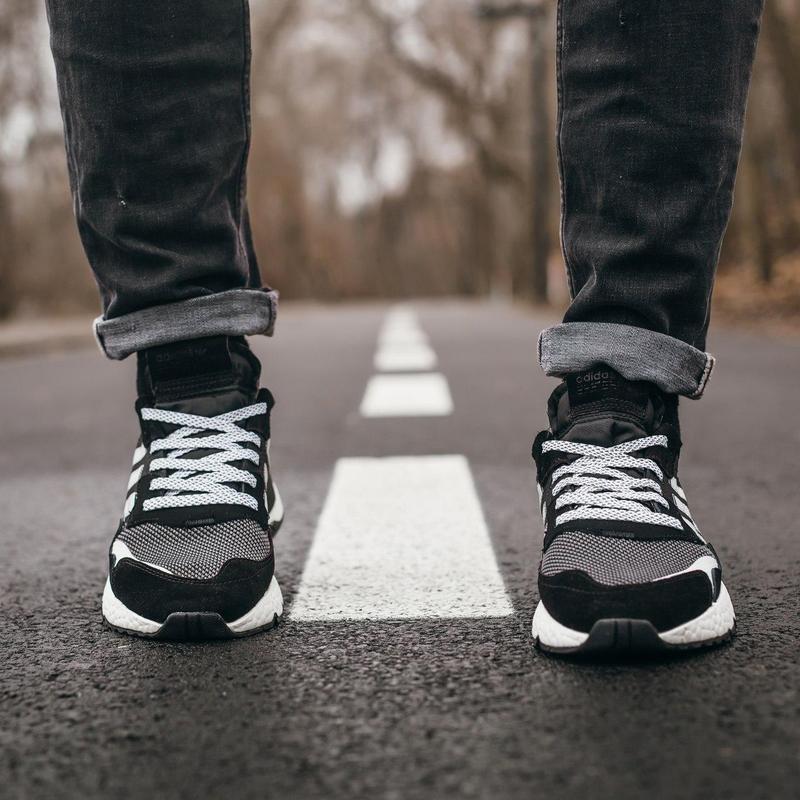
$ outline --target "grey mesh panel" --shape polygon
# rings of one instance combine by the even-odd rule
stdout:
[[[678,540],[640,540],[594,535],[577,532],[567,532],[557,537],[544,554],[541,569],[542,573],[549,576],[568,570],[581,570],[599,583],[612,586],[648,582],[684,570],[702,556],[713,556],[712,552],[704,545]]]
[[[136,558],[168,570],[178,576],[197,579],[212,579],[227,561],[235,558],[262,560],[269,556],[270,548],[268,533],[256,522],[247,518],[210,525],[187,528],[174,528],[152,523],[144,523],[131,528],[123,528],[118,537],[129,549]]]

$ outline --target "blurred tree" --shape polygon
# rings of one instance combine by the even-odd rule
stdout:
[[[515,270],[513,288],[514,294],[528,297],[536,302],[545,303],[548,299],[548,266],[551,247],[550,214],[553,201],[551,170],[551,132],[549,55],[551,48],[551,4],[545,0],[503,3],[481,2],[478,6],[478,18],[493,21],[521,18],[527,20],[529,33],[529,54],[530,106],[528,110],[530,121],[530,141],[528,194],[530,234],[530,262],[520,261],[524,268]]]
[[[743,177],[743,184],[747,189],[746,205],[748,209],[754,256],[759,277],[766,284],[772,281],[774,270],[774,252],[771,232],[769,195],[766,177],[768,165],[768,152],[764,137],[753,131],[745,142],[742,167]]]
[[[11,163],[19,156],[17,151],[25,148],[16,142],[24,133],[24,127],[32,127],[30,120],[37,113],[40,97],[40,73],[32,59],[39,36],[40,9],[28,0],[4,0],[0,5],[0,318],[12,312],[15,302],[15,276],[14,265],[17,249],[14,217],[8,183],[8,170]]]
[[[454,11],[450,3],[420,4],[404,17],[390,12],[388,5],[372,0],[356,0],[359,8],[373,24],[381,37],[387,53],[397,67],[427,91],[433,93],[447,108],[448,122],[471,148],[486,188],[477,199],[483,202],[476,216],[476,252],[484,267],[465,287],[468,294],[483,294],[492,289],[507,294],[511,289],[511,277],[495,261],[498,248],[494,196],[498,189],[509,187],[521,194],[526,189],[525,173],[515,155],[502,146],[508,141],[508,129],[512,121],[509,93],[512,82],[507,75],[498,81],[496,72],[489,68],[497,58],[498,38],[494,29],[485,32],[476,28],[469,18]],[[414,43],[414,49],[431,55],[427,57],[416,55],[404,39]]]
[[[248,179],[251,216],[266,279],[288,296],[322,298],[507,293],[535,299],[545,296],[545,264],[559,237],[552,116],[555,104],[552,0],[272,0],[252,5],[252,149]],[[96,294],[74,229],[42,5],[25,0],[0,0],[0,314],[25,309],[52,312],[96,307]],[[784,306],[800,309],[800,66],[800,0],[768,0],[754,77],[737,199],[720,266],[720,280],[740,286],[739,295],[758,294],[760,307],[794,291],[799,299]],[[566,294],[561,270],[552,271],[550,298]],[[507,14],[542,7],[548,12],[525,20]],[[494,18],[489,25],[476,12],[482,5]]]
[[[793,133],[788,142],[790,154],[793,161],[797,181],[800,185],[800,51],[800,21],[785,9],[781,0],[767,0],[764,7],[763,28],[766,47],[770,50],[777,74],[777,82],[780,87],[787,127]]]

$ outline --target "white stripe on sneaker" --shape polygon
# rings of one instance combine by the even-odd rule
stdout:
[[[123,512],[123,519],[127,518],[131,512],[134,506],[136,501],[137,493],[133,492],[127,496],[125,502]]]
[[[147,453],[147,448],[143,445],[138,445],[135,450],[133,455],[132,462],[133,467],[137,466]]]
[[[143,465],[139,465],[138,467],[134,468],[130,475],[129,480],[127,485],[127,489],[130,490],[138,481],[141,475],[143,469]]]

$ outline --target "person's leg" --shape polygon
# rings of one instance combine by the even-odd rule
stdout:
[[[560,0],[558,28],[558,144],[562,189],[562,242],[573,300],[561,324],[543,332],[540,342],[540,360],[547,374],[564,375],[602,361],[628,378],[651,380],[667,392],[699,397],[713,362],[704,351],[715,266],[729,214],[742,134],[745,105],[763,0],[634,0]]]
[[[540,646],[565,653],[693,647],[728,640],[736,620],[715,553],[697,529],[676,473],[681,444],[677,396],[701,396],[714,360],[704,352],[714,271],[729,212],[742,135],[744,111],[761,10],[761,0],[631,0],[560,0],[558,33],[559,153],[562,187],[562,240],[573,300],[562,323],[541,333],[539,358],[547,374],[564,377],[549,402],[550,427],[534,442],[545,534],[533,634]]]
[[[269,468],[271,393],[259,387],[260,365],[243,336],[272,331],[276,294],[262,288],[251,240],[245,197],[245,173],[249,140],[249,24],[247,0],[47,0],[48,12],[65,128],[70,176],[80,234],[101,290],[105,315],[95,324],[98,341],[111,359],[137,353],[137,405],[141,434],[135,451],[123,514],[109,551],[109,576],[101,602],[105,622],[122,631],[155,638],[215,638],[243,635],[271,627],[282,612],[282,596],[275,578],[272,540],[284,513]]]
[[[46,0],[63,117],[70,177],[79,232],[102,295],[103,316],[96,324],[97,338],[108,357],[121,358],[148,347],[215,334],[246,335],[272,332],[277,296],[263,288],[250,237],[245,194],[245,174],[249,143],[249,18],[246,0],[113,0]]]

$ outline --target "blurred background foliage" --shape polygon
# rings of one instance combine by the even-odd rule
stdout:
[[[286,298],[323,299],[456,295],[510,297],[562,306],[567,299],[558,239],[559,205],[554,146],[555,108],[554,0],[252,0],[253,72],[252,104],[253,140],[249,173],[250,207],[264,276]],[[73,225],[58,106],[43,7],[33,0],[0,0],[0,317],[74,313],[97,308],[96,291]],[[743,320],[800,320],[800,0],[768,0],[753,82],[734,212],[722,252],[716,310]]]

